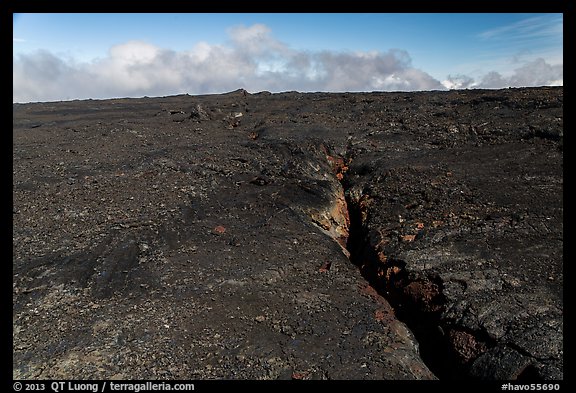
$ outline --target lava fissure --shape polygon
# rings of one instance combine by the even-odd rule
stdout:
[[[347,172],[351,160],[349,159],[329,160],[342,186],[348,213],[348,235],[346,243],[350,261],[360,269],[361,273],[373,288],[391,304],[397,317],[410,328],[419,344],[421,357],[431,371],[440,379],[460,379],[465,376],[470,359],[461,359],[451,343],[451,336],[462,332],[452,330],[441,322],[440,317],[444,309],[445,299],[442,293],[443,285],[439,276],[416,279],[411,278],[405,267],[405,262],[396,258],[385,256],[373,245],[374,239],[370,239],[371,234],[366,222],[369,211],[370,197],[366,194],[359,196],[352,192],[352,185]],[[475,334],[466,332],[474,340]],[[335,161],[340,164],[336,169]]]

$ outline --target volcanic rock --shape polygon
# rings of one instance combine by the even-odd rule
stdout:
[[[308,93],[250,94],[243,89],[220,95],[13,104],[13,379],[426,379],[463,377],[490,379],[562,379],[563,198],[563,88],[401,93]]]

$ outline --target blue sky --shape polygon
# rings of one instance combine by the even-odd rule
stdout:
[[[333,91],[416,90],[483,87],[498,88],[511,86],[554,85],[563,84],[563,14],[393,14],[18,14],[13,17],[14,102],[126,96],[217,93],[242,87],[250,91],[268,90]]]

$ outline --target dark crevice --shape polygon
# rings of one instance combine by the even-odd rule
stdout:
[[[349,193],[345,193],[350,219],[349,235],[346,249],[350,252],[350,259],[353,264],[358,266],[363,276],[380,295],[387,299],[395,310],[397,318],[408,326],[413,333],[419,344],[421,358],[431,371],[440,379],[451,379],[457,375],[454,371],[454,362],[447,361],[449,357],[447,339],[439,327],[439,313],[423,313],[415,310],[416,306],[410,302],[403,301],[402,296],[399,290],[391,290],[399,287],[400,282],[407,282],[408,278],[403,261],[388,260],[390,267],[395,266],[398,272],[387,282],[378,276],[379,270],[379,260],[376,250],[370,246],[368,239],[368,230],[364,227],[362,217],[362,209],[358,205],[358,201],[353,200]],[[346,181],[343,181],[344,191],[348,190]]]
[[[390,303],[394,310],[396,317],[412,331],[419,345],[420,356],[432,373],[441,380],[471,380],[480,378],[474,371],[472,367],[475,361],[495,348],[498,343],[482,329],[478,330],[468,329],[457,325],[452,321],[442,318],[447,302],[444,292],[444,284],[441,276],[432,272],[421,273],[411,272],[405,261],[392,255],[385,255],[379,244],[389,242],[378,229],[370,224],[371,203],[374,199],[369,188],[357,190],[355,180],[369,173],[367,166],[359,165],[352,171],[348,171],[352,160],[351,156],[331,155],[331,149],[324,146],[327,160],[342,189],[340,194],[343,198],[337,202],[338,209],[333,209],[331,213],[340,216],[330,223],[331,235],[345,250],[351,262],[358,267],[362,275],[374,289]],[[533,365],[519,371],[518,379],[532,380],[538,377],[538,371]],[[346,220],[342,219],[341,215],[346,215]],[[336,233],[347,235],[336,236]]]
[[[538,382],[543,380],[543,379],[540,375],[536,367],[532,364],[530,364],[523,370],[521,372],[517,377],[516,380],[522,382]]]
[[[352,185],[347,172],[339,178],[344,191],[349,217],[348,237],[346,247],[350,255],[350,261],[359,268],[363,276],[375,290],[389,302],[395,311],[397,318],[409,327],[419,344],[421,358],[431,371],[440,379],[457,380],[470,379],[468,368],[475,359],[494,344],[489,337],[481,332],[470,332],[455,329],[440,320],[446,301],[443,293],[443,283],[439,276],[411,277],[404,261],[390,257],[383,260],[370,237],[370,231],[366,224],[366,219],[369,212],[367,206],[367,195],[359,198],[350,191]],[[344,160],[346,169],[350,161]]]

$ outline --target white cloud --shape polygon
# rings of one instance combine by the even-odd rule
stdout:
[[[412,67],[410,53],[400,49],[392,49],[386,52],[373,51],[369,52],[298,51],[275,39],[266,25],[256,24],[248,27],[240,26],[229,29],[230,42],[220,45],[198,42],[188,51],[173,51],[140,41],[131,41],[113,46],[105,57],[82,63],[44,51],[15,55],[13,59],[13,102],[20,102],[140,96],[159,96],[185,93],[196,94],[226,92],[242,87],[250,91],[285,91],[289,90],[308,91],[405,91],[474,88],[496,88],[563,84],[563,72],[562,59],[555,63],[539,58],[516,58],[516,69],[509,71],[493,71],[472,77],[463,74],[449,75],[442,83],[424,71]],[[492,38],[512,28],[503,29],[484,34]],[[527,28],[524,23],[513,28]]]
[[[45,101],[82,98],[98,98],[136,96],[157,96],[184,93],[196,94],[224,92],[243,87],[250,91],[284,91],[288,90],[313,91],[427,90],[444,89],[443,85],[425,72],[412,67],[410,55],[405,51],[396,49],[385,52],[338,52],[324,51],[316,52],[298,51],[275,39],[266,25],[256,24],[248,27],[240,26],[229,29],[230,41],[224,45],[213,45],[203,42],[198,43],[189,50],[177,52],[140,41],[131,41],[112,47],[106,57],[86,63],[80,63],[60,58],[45,50],[13,57],[13,102]]]
[[[160,49],[150,44],[139,41],[130,41],[124,44],[113,46],[110,50],[110,57],[116,61],[121,62],[127,65],[134,64],[144,64],[153,62],[160,52]]]
[[[472,77],[465,75],[459,74],[457,75],[449,75],[446,80],[442,81],[442,84],[446,87],[450,89],[464,89],[469,88],[474,86],[474,80]]]
[[[288,47],[283,43],[278,41],[272,37],[270,28],[262,24],[255,24],[249,27],[241,26],[236,26],[227,30],[235,47],[239,49],[244,53],[255,55],[269,55],[274,53],[283,54],[288,54],[290,51]]]
[[[559,86],[563,85],[563,64],[551,64],[542,58],[538,58],[531,61],[527,61],[521,66],[517,68],[509,75],[505,76],[496,71],[491,71],[482,76],[478,81],[471,77],[466,75],[449,75],[446,80],[442,82],[445,87],[451,89],[478,88],[497,89],[511,87]]]
[[[510,86],[533,86],[550,85],[563,80],[563,64],[553,65],[549,64],[543,58],[538,58],[516,69],[514,74],[509,79]]]

